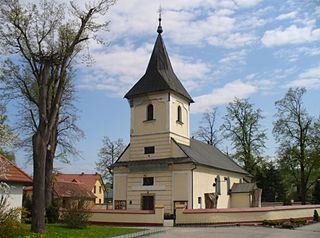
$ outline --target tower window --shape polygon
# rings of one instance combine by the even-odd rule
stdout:
[[[144,177],[143,180],[143,186],[153,186],[154,184],[154,177]]]
[[[154,120],[154,108],[152,104],[149,104],[147,107],[147,120]]]
[[[182,115],[181,106],[178,106],[177,111],[177,120],[178,122],[182,122]]]
[[[144,154],[154,154],[155,152],[155,147],[154,146],[150,146],[148,147],[144,147]]]

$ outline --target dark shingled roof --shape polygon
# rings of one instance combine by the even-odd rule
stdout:
[[[231,193],[247,193],[251,192],[255,189],[257,189],[257,187],[255,183],[234,183],[231,189]]]
[[[229,157],[223,153],[215,147],[211,145],[198,141],[194,139],[190,139],[190,146],[189,146],[182,144],[176,142],[180,148],[184,151],[184,153],[188,156],[196,163],[224,170],[233,172],[240,173],[250,176],[248,172],[244,170]]]
[[[187,99],[190,103],[194,102],[190,95],[183,86],[175,74],[172,67],[167,51],[160,33],[159,33],[155,43],[153,51],[145,74],[143,76],[127,93],[124,97],[128,99],[132,99],[133,97],[149,93],[167,90],[170,90],[175,92]]]

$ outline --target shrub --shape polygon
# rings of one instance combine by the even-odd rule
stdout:
[[[307,220],[302,218],[290,218],[290,222],[295,224],[302,225],[306,225],[307,224]]]
[[[284,222],[283,221],[275,220],[264,220],[263,223],[264,226],[279,226],[283,225]]]
[[[32,215],[30,210],[27,209],[23,207],[23,208],[20,209],[21,213],[21,222],[27,224],[31,224]]]
[[[313,221],[318,222],[320,222],[320,218],[318,213],[317,210],[314,210]]]
[[[20,215],[20,210],[18,209],[11,209],[8,207],[7,198],[4,196],[0,196],[0,238],[12,238],[16,237],[16,233],[20,231],[21,229],[21,225],[19,221]]]
[[[48,223],[57,223],[59,219],[59,208],[53,205],[52,205],[46,209],[46,216]]]
[[[68,226],[72,228],[85,228],[87,225],[92,214],[88,211],[87,201],[83,199],[79,199],[77,200],[73,200],[67,207],[63,213],[63,214],[62,218],[64,222]]]

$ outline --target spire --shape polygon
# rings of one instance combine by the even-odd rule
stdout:
[[[159,10],[159,16],[158,21],[159,19],[159,24],[157,30],[157,31],[160,35],[163,31],[161,24],[162,17],[161,19],[161,17],[162,9],[160,5]]]
[[[137,96],[149,93],[162,91],[169,90],[179,94],[185,98],[191,103],[194,102],[175,74],[172,67],[168,54],[161,35],[162,31],[161,22],[161,7],[159,10],[159,18],[158,35],[145,73],[139,81],[129,90],[125,96],[125,98],[130,99]]]

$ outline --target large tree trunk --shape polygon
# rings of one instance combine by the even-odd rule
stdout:
[[[52,205],[53,201],[53,182],[54,184],[53,177],[53,167],[54,159],[57,143],[57,137],[56,126],[55,128],[52,132],[52,134],[49,143],[50,147],[47,150],[46,160],[45,179],[45,204],[46,208],[50,207]]]
[[[48,149],[46,157],[45,176],[45,207],[47,208],[51,206],[52,205],[53,197],[53,183],[52,179],[53,167],[53,160],[52,151]]]
[[[45,181],[44,179],[45,175],[46,153],[47,149],[45,140],[39,131],[33,135],[32,139],[33,149],[33,185],[32,208],[32,223],[31,230],[34,232],[41,232],[41,233],[45,232]]]
[[[306,184],[305,179],[306,181],[305,176],[305,169],[303,164],[299,165],[301,166],[301,170],[300,187],[300,192],[301,204],[305,205],[306,203]]]

